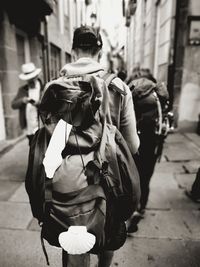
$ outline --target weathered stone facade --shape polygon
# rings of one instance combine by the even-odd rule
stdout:
[[[20,130],[18,126],[18,113],[12,110],[11,106],[11,102],[16,93],[16,90],[19,86],[18,71],[17,48],[16,40],[15,35],[15,27],[9,23],[8,17],[4,13],[4,19],[1,23],[0,30],[0,59],[1,57],[0,64],[0,78],[2,89],[3,106],[4,118],[4,122],[1,122],[1,124],[5,123],[6,135],[8,139],[16,137],[20,134]]]
[[[17,92],[19,87],[23,84],[19,79],[18,76],[21,71],[21,65],[26,62],[34,62],[37,67],[42,68],[41,78],[43,81],[47,80],[47,73],[49,68],[50,79],[55,77],[55,73],[58,74],[60,67],[71,60],[71,43],[73,28],[79,26],[83,23],[83,18],[82,13],[85,7],[85,2],[83,2],[81,8],[76,6],[75,1],[61,0],[54,5],[54,11],[47,19],[47,26],[48,40],[45,40],[45,30],[44,23],[41,19],[39,31],[33,35],[16,26],[8,17],[7,13],[4,9],[1,14],[0,23],[0,84],[1,91],[0,94],[1,98],[0,113],[0,129],[5,129],[5,133],[0,135],[0,140],[7,139],[12,139],[17,137],[22,134],[22,130],[20,129],[18,116],[19,116],[18,110],[13,110],[11,107],[11,103]],[[48,52],[49,62],[47,59],[47,54]]]
[[[186,0],[182,1],[178,0],[162,0],[158,1],[154,0],[142,0],[137,2],[137,8],[134,16],[131,17],[131,23],[127,30],[128,34],[128,39],[126,57],[128,70],[128,74],[131,74],[132,69],[138,65],[142,67],[149,68],[157,79],[167,83],[170,95],[170,104],[173,109],[175,117],[175,126],[183,130],[191,131],[195,131],[200,111],[200,80],[199,76],[200,62],[200,53],[199,46],[188,45],[189,25],[188,21],[190,17],[195,17],[196,19],[200,17],[200,4],[198,0]]]

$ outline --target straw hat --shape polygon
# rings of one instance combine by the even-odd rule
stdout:
[[[39,75],[39,74],[41,71],[41,69],[39,68],[35,68],[37,67],[33,64],[35,63],[30,62],[30,63],[23,64],[21,68],[22,69],[22,73],[19,76],[20,79],[23,80],[29,80],[34,78]]]

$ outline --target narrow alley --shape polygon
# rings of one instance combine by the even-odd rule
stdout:
[[[200,267],[200,183],[196,187],[195,202],[185,194],[190,193],[196,177],[200,176],[200,0],[12,0],[0,0],[0,267],[43,267],[47,265],[41,241],[44,241],[51,267],[88,267],[89,261],[86,252],[90,251],[93,246],[107,242],[117,245],[127,233],[127,239],[124,245],[112,255],[112,252],[100,253],[102,257],[91,255],[91,267]],[[47,179],[55,178],[51,193],[57,196],[51,199],[48,212],[49,218],[55,217],[56,224],[47,225],[50,235],[66,223],[64,232],[70,226],[79,230],[88,229],[89,234],[84,232],[88,242],[75,231],[77,239],[64,238],[64,250],[49,245],[45,238],[41,240],[41,230],[37,220],[33,217],[27,193],[25,189],[25,177],[28,160],[29,147],[37,131],[44,124],[53,135],[39,131],[38,147],[34,148],[36,163],[33,168],[33,175],[28,176],[34,185],[30,185],[30,193],[36,201],[36,208],[43,205],[45,184],[37,170],[42,166]],[[128,212],[128,207],[135,208],[133,215],[126,223],[120,225],[123,211]],[[134,174],[134,156],[140,178]],[[74,258],[70,253],[79,254],[81,245],[82,256]],[[40,221],[44,222],[47,216],[41,212]],[[68,213],[68,208],[72,203],[72,213]],[[161,157],[154,170],[154,163]],[[83,200],[85,195],[89,195],[88,200]],[[104,192],[99,185],[105,185]],[[54,241],[58,241],[59,231]],[[95,193],[94,187],[101,193]],[[122,137],[118,137],[118,129]]]

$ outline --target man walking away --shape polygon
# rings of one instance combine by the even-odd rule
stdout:
[[[168,92],[164,83],[158,83],[148,69],[141,69],[137,68],[133,73],[128,84],[131,90],[136,114],[137,128],[140,140],[140,144],[139,151],[135,158],[140,177],[141,195],[140,204],[129,223],[128,230],[129,234],[138,230],[137,224],[143,217],[148,201],[150,189],[150,182],[157,161],[161,156],[163,144],[167,134],[167,127],[164,120],[165,116],[168,98]]]
[[[96,80],[102,83],[102,78],[105,74],[105,73],[100,63],[99,63],[102,51],[102,41],[101,36],[98,30],[91,27],[83,26],[76,29],[74,33],[72,48],[72,57],[75,62],[67,64],[61,70],[62,81],[69,79],[80,80],[86,75],[92,75],[99,78]],[[136,128],[136,122],[134,109],[131,92],[127,85],[119,78],[115,78],[111,81],[113,85],[126,93],[120,95],[120,102],[119,99],[119,94],[114,90],[109,90],[110,97],[109,106],[112,122],[120,131],[126,141],[132,155],[132,156],[137,152],[139,145],[139,139]],[[75,255],[69,255],[63,249],[63,267],[70,267],[75,266],[80,267],[89,267],[89,254]],[[98,263],[98,267],[109,267],[111,264],[113,256],[113,251],[102,251],[98,256],[99,261]],[[54,189],[63,191],[63,184],[61,183],[59,189],[59,181],[54,185]],[[102,99],[102,105],[104,100],[106,99]]]

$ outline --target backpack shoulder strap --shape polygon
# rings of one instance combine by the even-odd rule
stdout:
[[[154,90],[153,94],[156,100],[157,107],[158,113],[158,127],[159,125],[157,132],[158,135],[160,135],[162,130],[162,122],[163,118],[162,113],[162,109],[160,101],[158,96],[156,92]]]
[[[113,79],[117,77],[115,76],[117,75],[109,73],[105,73],[101,78],[106,82],[107,86],[109,86]]]
[[[119,92],[120,94],[125,95],[128,93],[124,92],[126,91],[120,88],[116,85],[113,83],[112,82],[117,76],[115,74],[105,73],[101,78],[106,82],[107,86],[115,91]]]

